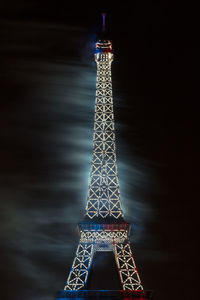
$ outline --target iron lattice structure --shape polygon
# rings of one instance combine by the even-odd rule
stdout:
[[[141,282],[134,260],[130,245],[129,238],[130,225],[124,221],[120,198],[119,184],[116,159],[116,151],[114,125],[112,86],[111,71],[111,65],[113,60],[112,45],[109,40],[99,40],[96,44],[95,60],[97,64],[97,72],[96,95],[94,124],[93,147],[93,157],[92,161],[90,182],[84,222],[79,224],[80,240],[72,266],[64,290],[69,291],[73,291],[85,289],[91,264],[96,251],[113,251],[116,261],[122,287],[123,291],[144,291]]]
[[[90,184],[88,196],[88,200],[86,210],[88,218],[100,217],[105,218],[109,216],[116,218],[123,216],[120,200],[119,184],[118,179],[116,159],[115,140],[113,105],[112,88],[111,73],[111,64],[113,60],[113,53],[109,52],[110,53],[98,53],[94,56],[97,63],[97,74],[96,95],[95,112],[93,146],[93,158],[92,163]]]

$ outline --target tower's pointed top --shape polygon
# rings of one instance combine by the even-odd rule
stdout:
[[[102,13],[102,19],[103,17],[102,26],[102,31],[104,34],[105,30],[105,23],[106,13]]]
[[[96,48],[95,53],[103,53],[101,52],[108,53],[108,52],[112,53],[112,43],[109,38],[108,36],[108,32],[106,26],[105,17],[106,19],[106,13],[102,13],[102,27],[100,31],[97,35],[97,37]]]

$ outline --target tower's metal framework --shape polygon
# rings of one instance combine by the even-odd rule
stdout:
[[[110,40],[102,40],[96,42],[95,60],[97,64],[97,73],[96,94],[94,124],[93,147],[93,154],[89,190],[84,221],[79,224],[80,240],[72,266],[64,290],[67,291],[77,291],[85,290],[89,272],[96,251],[113,251],[121,283],[121,290],[139,292],[140,299],[146,299],[142,284],[137,270],[130,245],[129,239],[130,225],[124,221],[122,209],[121,205],[116,158],[116,151],[114,125],[113,102],[112,90],[111,67],[113,59],[112,44]]]

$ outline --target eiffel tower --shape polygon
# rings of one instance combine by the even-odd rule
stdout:
[[[105,39],[105,14],[103,14],[103,28],[101,38],[96,42],[95,59],[97,66],[96,99],[95,104],[94,123],[93,146],[93,155],[87,205],[84,219],[79,225],[80,240],[71,269],[68,276],[64,290],[59,293],[58,299],[135,299],[150,299],[150,293],[144,290],[140,278],[133,256],[129,240],[130,228],[130,224],[125,222],[120,200],[120,195],[116,156],[112,89],[111,68],[113,57],[112,43],[109,39]],[[93,260],[94,254],[98,251],[112,251],[114,255],[122,289],[116,290],[88,290],[87,285],[88,277]]]

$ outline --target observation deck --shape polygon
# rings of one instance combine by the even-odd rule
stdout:
[[[113,57],[112,42],[109,40],[107,40],[101,39],[97,41],[95,47],[95,60],[96,62],[101,61],[108,61],[112,62],[113,61]]]
[[[112,44],[110,40],[98,40],[96,43],[95,49],[96,47],[95,53],[112,53]]]

